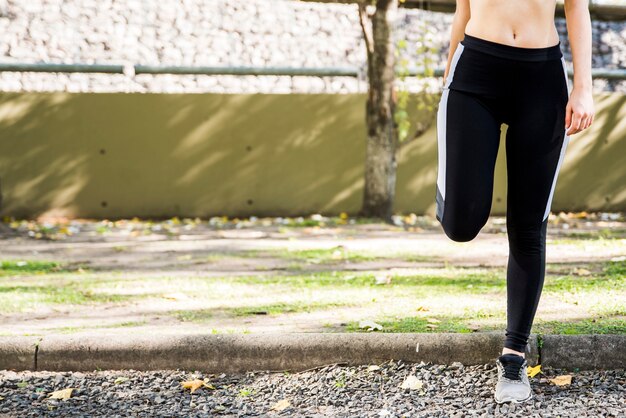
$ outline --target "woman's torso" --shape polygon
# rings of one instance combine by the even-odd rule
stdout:
[[[558,44],[559,36],[554,23],[556,0],[470,0],[471,15],[465,29],[466,33],[473,36],[509,45],[528,48],[540,48]]]

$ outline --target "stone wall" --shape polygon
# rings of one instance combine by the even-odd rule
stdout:
[[[0,0],[0,61],[6,62],[97,63],[214,66],[352,67],[365,68],[365,50],[355,4],[316,3],[285,0],[72,0]],[[207,76],[108,74],[58,74],[2,72],[0,76],[0,91],[164,92],[271,93],[352,93],[366,91],[364,80],[347,77]],[[449,27],[452,14],[401,9],[397,21],[397,38],[407,40],[407,48],[403,54],[412,66],[417,65],[417,47],[424,38],[439,50],[433,57],[437,66],[444,67],[447,57]],[[626,68],[626,22],[593,22],[594,68]],[[596,91],[626,91],[626,82],[594,81]],[[556,19],[566,59],[571,66],[571,58],[564,19]],[[416,79],[406,84],[411,92],[423,87]],[[428,80],[427,85],[435,89],[439,80]]]

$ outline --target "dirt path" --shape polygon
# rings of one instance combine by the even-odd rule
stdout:
[[[468,269],[468,273],[494,270],[503,277],[508,257],[508,246],[503,217],[493,217],[472,242],[458,243],[447,238],[436,222],[422,220],[419,226],[403,227],[377,224],[287,228],[275,225],[217,229],[206,224],[170,226],[165,234],[162,227],[153,227],[150,234],[140,233],[137,223],[121,223],[104,229],[93,222],[74,222],[72,234],[57,235],[55,239],[33,239],[22,229],[14,228],[3,234],[0,243],[0,260],[51,260],[85,267],[89,274],[68,273],[68,276],[96,280],[101,287],[111,281],[111,289],[128,295],[137,292],[148,295],[142,298],[94,304],[45,304],[25,311],[1,314],[2,332],[6,335],[42,335],[61,332],[111,334],[128,333],[177,333],[295,331],[337,331],[351,321],[380,316],[387,309],[379,303],[368,303],[367,298],[381,297],[366,289],[357,289],[343,294],[344,300],[325,308],[275,314],[234,315],[227,310],[232,306],[271,306],[319,296],[320,290],[303,289],[285,293],[281,290],[266,294],[252,286],[240,286],[242,292],[260,292],[238,305],[236,298],[214,301],[198,295],[207,289],[185,288],[185,282],[229,278],[287,276],[334,272],[402,276],[440,272],[442,268]],[[626,223],[622,217],[615,220],[597,220],[570,218],[552,220],[548,230],[547,274],[558,274],[582,267],[591,274],[601,271],[604,262],[626,256]],[[491,310],[504,307],[503,296],[482,295],[474,301],[465,295],[447,297],[430,297],[423,302],[437,313],[446,307]],[[583,319],[591,316],[586,309],[551,295],[542,298],[538,313],[544,320]],[[185,311],[207,315],[200,321],[184,319],[173,314]],[[390,295],[387,300],[393,304],[407,303],[407,310],[416,308],[400,295]],[[330,250],[330,254],[308,256],[297,251]],[[20,277],[21,282],[41,281],[41,276]],[[331,291],[320,296],[321,301],[333,300]],[[341,251],[336,260],[333,251]]]

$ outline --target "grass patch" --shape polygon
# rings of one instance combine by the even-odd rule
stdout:
[[[242,276],[230,279],[239,283],[254,285],[282,285],[295,288],[308,288],[331,287],[343,288],[347,287],[364,288],[370,287],[382,290],[403,287],[421,288],[425,291],[458,292],[475,293],[501,291],[505,290],[506,283],[501,269],[488,270],[484,272],[473,269],[441,269],[441,274],[424,273],[423,275],[397,276],[392,276],[390,284],[381,285],[376,283],[376,276],[372,274],[356,274],[352,272],[342,272],[338,271],[326,272],[315,272],[308,274],[295,275],[249,276]]]
[[[424,262],[430,262],[437,261],[441,260],[441,257],[432,255],[407,254],[398,254],[397,257],[405,261],[410,262],[417,262],[415,263]]]
[[[53,305],[79,305],[118,302],[133,300],[148,296],[144,294],[131,294],[111,293],[97,289],[97,281],[91,280],[82,276],[74,278],[65,276],[60,277],[56,275],[46,275],[36,280],[21,280],[10,277],[0,278],[0,312],[4,313],[13,312],[24,312],[31,311],[44,306]]]
[[[207,321],[212,318],[214,314],[214,310],[205,310],[183,310],[171,312],[173,316],[180,321],[185,322],[203,322]]]
[[[571,244],[575,240],[591,240],[614,239],[620,239],[626,237],[626,229],[622,228],[603,228],[596,231],[582,232],[575,232],[567,233],[563,238],[559,238],[551,241],[551,243],[562,243]]]
[[[447,332],[464,333],[472,333],[472,329],[468,328],[464,321],[456,317],[442,317],[436,318],[440,322],[429,322],[428,318],[420,317],[409,317],[392,320],[387,320],[375,321],[384,328],[379,332],[388,333],[426,333],[430,332],[435,333]],[[347,332],[367,332],[360,328],[358,320],[347,324],[346,329]]]
[[[21,275],[44,274],[59,272],[64,272],[71,271],[63,267],[62,263],[51,261],[29,261],[25,260],[23,261],[19,260],[19,261],[12,260],[10,261],[0,261],[0,276],[14,276]]]
[[[182,310],[171,313],[179,320],[185,322],[205,322],[213,318],[216,313],[224,314],[235,317],[243,317],[261,315],[277,315],[295,313],[310,312],[318,310],[325,310],[340,307],[355,306],[351,303],[331,302],[309,302],[298,301],[291,303],[278,303],[254,306],[249,306],[219,309]]]
[[[620,278],[623,280],[626,276],[626,260],[619,261],[610,261],[604,266],[603,271],[605,275],[613,277]]]
[[[606,291],[623,290],[626,286],[626,261],[609,261],[602,266],[602,273],[585,276],[569,275],[550,277],[545,281],[544,290],[551,292],[575,292],[591,290],[597,291],[599,290]]]
[[[313,264],[324,264],[348,262],[355,262],[372,261],[382,258],[360,252],[352,251],[346,249],[342,246],[336,246],[331,248],[315,249],[297,250],[281,249],[268,251],[270,256],[295,261],[301,261]]]
[[[120,323],[105,325],[83,326],[73,326],[54,328],[47,328],[46,331],[52,331],[65,334],[69,334],[92,329],[113,329],[118,328],[137,327],[145,325],[148,321],[129,321]]]
[[[297,261],[304,262],[308,264],[324,264],[353,263],[383,260],[400,259],[409,262],[431,262],[441,258],[430,255],[425,255],[401,253],[378,254],[376,255],[361,251],[348,250],[342,246],[336,246],[331,248],[298,250],[280,249],[270,250],[264,251],[266,257],[280,258],[292,261]],[[256,256],[262,256],[260,250]]]
[[[472,325],[468,324],[468,318],[461,316],[440,316],[436,318],[441,322],[430,322],[424,317],[410,317],[391,320],[374,321],[383,326],[382,330],[377,332],[390,333],[440,333],[444,332],[463,333],[480,332],[499,330],[505,331],[506,325],[506,320],[505,316],[496,315],[498,321],[490,324],[481,324],[473,321]],[[578,321],[542,321],[538,318],[533,325],[531,333],[552,334],[626,334],[626,322],[625,317],[611,318],[601,317],[583,319]],[[347,323],[346,332],[369,332],[360,328],[358,321]]]
[[[328,302],[306,302],[299,301],[292,303],[277,303],[273,304],[247,307],[233,308],[227,311],[235,316],[273,315],[295,313],[310,312],[318,310],[323,310],[341,307],[354,306],[350,303]]]
[[[552,334],[626,334],[626,319],[622,318],[613,318],[598,317],[594,318],[589,318],[574,322],[554,321],[539,321],[533,325],[533,333]]]

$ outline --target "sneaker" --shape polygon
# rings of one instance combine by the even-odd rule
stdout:
[[[495,399],[497,403],[509,402],[520,403],[530,400],[533,396],[527,372],[527,360],[523,357],[512,353],[508,353],[498,357],[496,361],[498,372],[498,379],[495,390]]]

